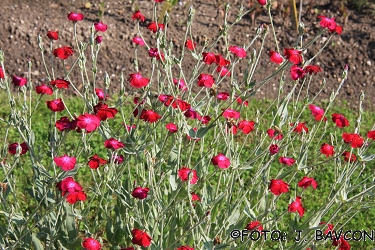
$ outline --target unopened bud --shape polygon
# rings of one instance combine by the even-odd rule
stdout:
[[[38,45],[41,51],[44,51],[44,44],[42,40],[42,38],[39,34],[37,38],[38,44]]]
[[[298,28],[298,32],[300,36],[303,36],[306,32],[305,28],[304,23],[300,22]]]

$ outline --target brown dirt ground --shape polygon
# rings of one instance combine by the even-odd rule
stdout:
[[[328,99],[332,90],[337,88],[345,63],[350,66],[348,79],[339,95],[341,103],[355,108],[358,104],[358,97],[362,90],[366,97],[366,108],[375,109],[374,81],[375,53],[375,5],[368,5],[360,12],[342,5],[341,1],[303,0],[302,21],[308,29],[304,42],[311,39],[319,30],[318,13],[328,16],[336,16],[337,23],[343,26],[343,33],[335,36],[325,50],[315,59],[314,64],[319,64],[324,71],[312,79],[311,93],[317,93],[324,77],[327,81],[327,86],[320,96],[320,100]],[[85,0],[54,1],[40,0],[2,0],[0,14],[0,47],[5,53],[5,67],[7,74],[25,76],[27,71],[27,59],[30,58],[33,64],[32,73],[34,83],[47,82],[36,37],[41,34],[45,43],[47,59],[49,51],[49,42],[46,34],[48,30],[58,30],[60,39],[54,43],[54,48],[62,46],[76,47],[72,37],[73,25],[67,18],[68,12],[82,12],[86,18],[78,24],[78,35],[87,42],[89,35],[89,28],[93,22],[99,21],[99,1],[92,1],[92,8],[85,8]],[[101,20],[109,26],[108,30],[104,34],[98,63],[99,75],[99,84],[103,84],[103,74],[107,71],[113,79],[110,91],[118,91],[119,76],[122,72],[127,79],[129,73],[134,73],[134,46],[130,40],[137,34],[135,22],[130,18],[135,9],[139,8],[147,19],[141,30],[147,42],[152,43],[155,36],[147,30],[146,25],[151,21],[153,1],[129,1],[105,0],[105,13]],[[223,25],[224,4],[219,4],[218,1],[186,0],[178,3],[170,14],[171,20],[168,29],[168,36],[174,43],[177,55],[183,45],[188,8],[192,3],[196,11],[192,30],[194,41],[201,42],[205,36],[212,41],[218,35],[219,27]],[[250,15],[246,16],[235,26],[229,32],[230,45],[242,46],[250,41],[254,36],[256,27],[263,23],[269,24],[266,9],[257,9],[257,15],[253,24]],[[273,10],[275,26],[280,48],[292,47],[297,36],[297,32],[285,9],[281,7],[282,0],[278,0],[278,7]],[[272,33],[268,34],[265,44],[264,56],[254,77],[259,80],[270,72],[276,66],[269,62],[267,53],[271,49],[276,50]],[[145,47],[138,50],[139,67],[143,75],[151,74],[151,65],[147,50]],[[278,80],[269,81],[255,96],[259,98],[273,98],[277,92]],[[249,1],[236,0],[230,1],[231,11],[229,23],[233,22],[241,2],[247,10],[250,5]],[[314,55],[321,47],[328,34],[324,34],[303,56],[307,59]],[[243,60],[236,69],[235,74],[240,79],[247,62]],[[224,53],[225,43],[221,42],[213,49],[214,53]],[[192,65],[196,60],[188,52],[183,61],[188,65]],[[56,76],[62,77],[62,62],[57,60]],[[76,54],[66,61],[69,66],[77,56]],[[253,47],[257,49],[260,45],[260,39]],[[79,73],[75,72],[77,81],[79,86]]]

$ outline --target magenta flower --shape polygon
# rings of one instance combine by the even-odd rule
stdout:
[[[13,76],[13,78],[12,78],[14,86],[19,87],[23,86],[27,84],[27,79],[25,78],[23,78],[19,76]]]
[[[292,158],[284,157],[280,157],[279,160],[279,162],[285,165],[292,166],[295,162],[296,161]]]
[[[97,32],[105,32],[107,29],[109,27],[105,24],[101,22],[97,23],[94,23],[94,27]]]
[[[316,181],[312,178],[305,176],[298,182],[298,186],[303,188],[305,189],[310,186],[311,186],[315,189],[316,189],[318,185]]]
[[[181,180],[182,181],[188,181],[189,179],[189,175],[191,171],[192,173],[192,177],[190,183],[191,184],[195,184],[197,183],[199,178],[198,177],[196,171],[197,170],[192,170],[186,167],[184,167],[178,170],[178,176]]]
[[[288,212],[298,212],[301,218],[304,214],[305,210],[302,205],[301,197],[299,196],[297,196],[295,201],[290,204],[289,204],[288,208]]]
[[[81,129],[85,129],[87,133],[90,133],[95,130],[100,126],[100,119],[95,115],[89,114],[85,113],[87,114],[80,115],[77,119],[77,127],[79,127]]]
[[[243,48],[235,46],[230,46],[229,49],[230,52],[240,58],[242,58],[246,57],[246,52]]]
[[[134,37],[132,40],[132,42],[140,46],[145,46],[145,43],[141,37]]]
[[[109,139],[104,142],[104,146],[108,149],[112,149],[116,150],[124,147],[126,146],[121,142],[120,142],[117,140],[113,138],[111,138]]]
[[[132,196],[135,198],[137,198],[141,200],[146,198],[149,191],[149,188],[136,187],[132,192]]]
[[[84,19],[84,15],[82,13],[78,13],[70,12],[67,17],[68,17],[68,20],[75,22],[80,21]]]
[[[270,55],[270,60],[274,63],[279,64],[283,63],[284,60],[282,56],[278,53],[272,50],[270,50],[269,57]]]
[[[221,153],[219,153],[219,154],[212,158],[211,161],[213,164],[213,165],[217,166],[222,169],[225,169],[229,167],[230,165],[231,164],[229,159]]]
[[[54,157],[54,161],[56,165],[62,168],[62,170],[67,171],[74,169],[76,162],[76,158],[74,157],[70,157],[65,154],[64,156],[56,157]]]
[[[215,80],[214,80],[212,75],[206,74],[200,74],[198,77],[198,86],[200,87],[204,87],[211,88],[212,86],[215,82]]]

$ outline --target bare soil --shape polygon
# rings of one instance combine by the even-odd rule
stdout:
[[[100,20],[109,26],[103,37],[98,64],[98,84],[103,87],[103,76],[107,71],[112,80],[110,91],[119,91],[119,76],[122,72],[127,80],[129,73],[134,73],[135,48],[131,40],[137,34],[136,23],[131,17],[133,12],[139,8],[146,17],[146,22],[141,25],[141,31],[146,41],[152,45],[156,36],[145,28],[152,19],[153,0],[128,1],[106,0],[104,15],[100,18],[100,8],[99,1],[92,1],[90,8],[85,7],[86,0],[53,1],[41,0],[1,0],[0,16],[0,47],[5,53],[5,69],[8,75],[26,76],[28,58],[32,63],[32,76],[35,84],[47,81],[37,40],[39,33],[45,43],[47,62],[49,61],[49,41],[46,35],[48,30],[59,30],[59,40],[53,43],[53,47],[68,46],[76,47],[73,38],[73,24],[66,19],[69,12],[79,12],[84,14],[84,20],[78,23],[78,36],[88,42],[90,25]],[[374,69],[375,65],[375,7],[369,3],[361,12],[342,5],[340,1],[304,0],[301,19],[307,29],[304,39],[306,44],[320,30],[318,15],[335,16],[338,24],[343,26],[343,34],[334,36],[324,51],[315,58],[313,64],[320,66],[324,71],[313,77],[309,92],[316,94],[326,78],[327,86],[319,96],[319,100],[327,100],[332,92],[339,84],[344,66],[348,64],[350,68],[348,78],[338,97],[343,106],[357,107],[359,94],[364,91],[367,109],[375,109],[374,85],[375,79]],[[218,1],[186,0],[178,3],[171,11],[167,37],[174,43],[175,55],[179,52],[184,44],[188,8],[193,5],[195,9],[192,30],[193,38],[198,44],[198,52],[202,47],[201,43],[205,37],[211,41],[216,38],[224,22],[224,5]],[[249,43],[255,35],[256,29],[261,23],[270,24],[265,7],[256,10],[255,19],[253,23],[251,15],[247,15],[229,31],[229,45],[242,46]],[[273,7],[274,24],[279,42],[280,50],[293,46],[297,38],[297,31],[288,13],[287,2],[278,1]],[[269,49],[277,50],[272,32],[269,32],[255,79],[261,80],[277,67],[268,60]],[[273,98],[278,92],[278,79],[273,79],[257,92],[255,98]],[[138,49],[139,68],[144,76],[151,73],[151,65],[146,46]],[[235,20],[241,3],[247,11],[253,3],[243,0],[229,1],[231,7],[229,24]],[[308,59],[318,52],[330,34],[326,33],[306,51],[303,58]],[[236,68],[233,75],[240,81],[246,67],[246,63],[244,59]],[[225,42],[221,41],[211,51],[225,55]],[[196,64],[196,59],[187,52],[183,62],[188,66]],[[61,60],[55,60],[57,77],[63,77]],[[74,54],[73,58],[66,59],[67,67],[71,67],[78,54]],[[80,88],[80,75],[78,70],[73,77]],[[258,39],[252,47],[258,50],[262,41]],[[228,79],[221,89],[230,88]],[[158,10],[160,11],[162,4],[158,4]],[[251,56],[249,48],[247,59]],[[208,70],[213,71],[213,66]]]

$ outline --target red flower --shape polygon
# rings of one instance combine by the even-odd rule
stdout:
[[[316,189],[318,185],[316,181],[312,178],[305,176],[298,182],[298,186],[303,188],[305,189],[310,186],[311,186],[315,189]]]
[[[13,155],[17,154],[17,150],[21,156],[22,155],[24,154],[28,151],[28,147],[26,143],[24,142],[20,143],[22,144],[14,143],[13,143],[8,146],[8,150],[9,154]]]
[[[145,44],[145,43],[141,37],[134,37],[132,40],[132,42],[140,46],[144,46]]]
[[[120,142],[117,140],[113,138],[109,138],[111,139],[107,139],[104,143],[104,146],[108,149],[112,149],[116,150],[124,147],[126,146],[121,142]]]
[[[345,143],[351,143],[351,147],[354,148],[361,148],[364,143],[364,139],[358,134],[352,133],[354,134],[344,133],[343,132],[342,137]]]
[[[146,122],[153,123],[159,120],[162,117],[159,114],[151,110],[142,110],[142,112],[140,118],[141,119],[145,121]]]
[[[194,250],[194,248],[187,246],[182,246],[176,249],[177,250]]]
[[[150,57],[154,57],[158,60],[163,60],[164,62],[164,56],[161,52],[160,54],[157,48],[150,48],[149,51],[149,55]]]
[[[146,198],[149,190],[149,188],[136,187],[132,192],[132,196],[135,198],[137,198],[141,200]]]
[[[211,161],[213,164],[213,165],[217,166],[222,169],[225,169],[229,167],[231,163],[230,162],[229,158],[228,158],[221,153],[217,154],[219,155],[214,156],[211,160]]]
[[[240,58],[242,58],[246,57],[246,53],[245,49],[235,46],[230,46],[229,49],[229,51],[235,55]]]
[[[349,162],[347,161],[354,162],[356,161],[356,157],[355,155],[350,153],[351,152],[346,151],[341,155],[344,156],[344,161]]]
[[[70,12],[67,17],[68,17],[68,20],[75,22],[80,21],[84,19],[84,15],[81,13],[76,13]]]
[[[293,49],[291,48],[285,48],[284,51],[284,56],[291,62],[296,65],[302,63],[303,59],[302,58],[302,51]]]
[[[128,247],[126,248],[122,248],[119,250],[135,250],[134,247]]]
[[[290,204],[289,204],[288,208],[288,212],[298,212],[301,218],[304,214],[305,210],[302,205],[301,197],[299,196],[297,196],[295,201],[294,201]]]
[[[87,114],[80,115],[77,119],[77,126],[81,129],[85,129],[87,133],[90,133],[95,130],[100,126],[100,121],[98,117],[94,115],[85,113]]]
[[[230,119],[228,118],[239,119],[240,117],[240,113],[234,110],[228,109],[227,109],[223,112],[222,116],[225,118]]]
[[[327,228],[324,232],[324,235],[326,235],[333,230],[334,226],[333,224],[327,224]],[[320,222],[319,225],[323,225],[327,223],[324,222]]]
[[[230,65],[230,61],[228,60],[227,60],[219,54],[218,54],[216,55],[215,56],[216,64],[219,66],[223,67],[228,66]]]
[[[186,167],[184,167],[178,170],[178,175],[182,182],[183,181],[188,181],[189,179],[189,173],[192,172],[192,177],[190,181],[190,184],[196,184],[199,179],[199,177],[197,175],[196,170],[192,170]]]
[[[69,130],[74,130],[76,127],[76,121],[70,121],[68,117],[64,116],[65,117],[62,117],[58,120],[56,121],[55,125],[58,130],[62,132],[62,131]]]
[[[89,158],[88,164],[91,169],[96,169],[101,165],[103,165],[107,163],[107,161],[106,160],[101,158],[96,154],[95,155]]]
[[[173,133],[177,132],[178,128],[174,123],[170,123],[166,125],[166,128],[172,133]]]
[[[137,88],[141,88],[147,86],[150,80],[151,79],[145,78],[143,78],[139,71],[138,73],[130,74],[128,80],[132,87]]]
[[[51,40],[58,40],[58,31],[51,31],[53,30],[47,32],[47,37]]]
[[[179,99],[177,99],[172,103],[172,107],[175,109],[178,108],[182,111],[185,111],[191,108],[191,105],[188,103],[178,98]]]
[[[324,110],[321,108],[317,106],[311,104],[310,103],[309,108],[313,116],[315,117],[316,121],[320,121],[323,118],[324,120],[325,122],[327,119],[325,116],[324,119],[323,116],[324,114]]]
[[[184,112],[184,116],[191,119],[200,119],[200,115],[194,110],[190,108],[189,108]]]
[[[26,85],[27,83],[27,79],[25,78],[23,78],[19,76],[13,76],[13,78],[12,78],[14,86],[20,87]]]
[[[220,75],[220,76],[224,77],[225,76],[230,76],[231,74],[231,72],[225,67],[217,66],[216,69],[216,73],[217,71]]]
[[[5,77],[3,69],[1,65],[0,66],[0,79],[3,79]]]
[[[155,2],[163,2],[165,0],[155,0]]]
[[[188,39],[187,41],[186,39],[185,46],[188,50],[192,50],[191,51],[195,49],[196,45],[197,44],[190,39]]]
[[[96,88],[95,87],[95,92],[100,102],[101,101],[106,100],[110,97],[107,95],[105,95],[105,93],[102,89]]]
[[[78,201],[85,201],[87,199],[87,195],[82,191],[78,191],[80,192],[73,193],[66,196],[66,201],[71,204],[75,204]]]
[[[329,18],[322,15],[320,15],[317,17],[321,19],[320,24],[320,26],[324,28],[328,28],[329,30],[334,31],[337,25],[335,21],[335,18]]]
[[[268,135],[275,140],[281,140],[283,137],[283,135],[278,133],[275,135],[275,130],[273,129],[268,129],[267,132]]]
[[[160,100],[163,104],[164,103],[165,106],[169,107],[171,104],[174,98],[172,95],[168,95],[160,94],[159,97],[159,102]]]
[[[341,34],[342,32],[342,28],[343,30],[342,26],[336,26],[335,32],[338,34]]]
[[[78,183],[74,181],[73,177],[68,177],[66,178],[58,183],[57,183],[56,187],[61,191],[63,196],[68,192],[71,194],[73,194],[82,191],[82,186]]]
[[[191,196],[192,201],[201,201],[201,200],[200,196],[196,194],[193,192],[192,191]]]
[[[274,63],[279,64],[283,63],[284,60],[282,56],[278,53],[272,50],[270,50],[269,54],[270,60]]]
[[[100,102],[98,104],[93,107],[94,111],[94,112],[98,118],[102,121],[109,119],[114,118],[117,113],[118,112],[116,108],[108,108],[108,105]]]
[[[269,150],[271,155],[277,154],[279,150],[279,148],[277,144],[272,144],[271,146],[270,144]]]
[[[290,69],[290,75],[292,79],[292,80],[296,80],[304,78],[304,77],[306,73],[304,70],[296,65],[293,65]]]
[[[97,23],[98,22],[94,23],[94,27],[97,32],[105,32],[107,30],[108,26],[105,24],[101,22]]]
[[[131,233],[132,233],[133,238],[132,239],[132,243],[135,244],[136,244],[142,247],[147,247],[151,245],[151,242],[152,238],[144,231],[137,229],[133,229]]]
[[[211,52],[202,52],[203,60],[203,62],[207,64],[207,65],[211,65],[212,63],[216,62],[216,60],[215,55]]]
[[[134,14],[133,12],[132,18],[133,20],[137,20],[136,19],[142,22],[146,21],[145,20],[145,17],[143,16],[139,10],[137,10]]]
[[[329,18],[325,16],[321,15],[317,17],[321,19],[320,24],[320,25],[322,28],[326,28],[332,32],[337,32],[339,34],[343,33],[342,32],[342,26],[339,26],[337,25],[334,17],[333,18]]]
[[[215,80],[214,80],[212,75],[206,74],[200,74],[198,77],[198,86],[203,87],[211,88],[212,86],[215,82]]]
[[[64,89],[68,89],[68,87],[70,84],[70,82],[63,79],[58,79],[54,80],[51,80],[50,84],[55,87],[59,89],[66,88]]]
[[[299,135],[302,131],[303,130],[307,133],[308,133],[308,129],[305,124],[304,122],[299,122],[297,126],[293,129],[293,132],[297,132]],[[294,126],[293,122],[292,124],[291,122],[290,126]]]
[[[70,157],[65,154],[64,156],[56,157],[54,157],[54,161],[56,165],[62,168],[62,170],[67,171],[74,169],[76,162],[76,158],[74,157]]]
[[[266,5],[267,1],[268,0],[257,0],[259,4],[263,5],[262,6]]]
[[[152,22],[148,24],[147,28],[154,33],[155,33],[159,30],[164,30],[165,27],[164,24],[160,23]]]
[[[284,181],[280,179],[276,180],[272,179],[268,188],[269,188],[271,192],[275,195],[279,195],[283,193],[287,193],[289,190],[289,184],[284,182]]]
[[[367,137],[370,139],[375,140],[375,130],[371,130],[373,131],[369,131],[367,134]]]
[[[240,122],[239,121],[238,127],[244,134],[248,134],[254,130],[254,125],[256,124],[252,121],[248,121],[244,120]]]
[[[52,95],[53,93],[53,92],[52,88],[49,87],[44,84],[43,84],[39,86],[36,86],[36,93],[39,94],[45,94]]]
[[[249,222],[246,227],[247,230],[252,231],[256,230],[258,231],[262,231],[263,229],[263,227],[260,222],[256,220],[256,221]]]
[[[336,237],[333,237],[333,241],[332,245],[335,246],[339,246],[339,249],[337,250],[350,250],[351,248],[350,244],[345,240],[344,236],[340,236],[339,240],[337,242]]]
[[[321,153],[326,155],[326,157],[333,156],[335,152],[334,151],[334,147],[328,144],[324,143],[323,143],[320,149],[320,151]]]
[[[64,103],[63,103],[61,98],[53,100],[49,101],[46,101],[47,105],[47,106],[51,111],[55,112],[59,112],[65,109],[65,107]]]
[[[296,161],[292,158],[284,157],[280,157],[279,160],[279,162],[285,165],[292,166],[295,162]]]
[[[217,99],[225,101],[226,100],[229,98],[229,94],[226,92],[221,92],[217,94]]]
[[[305,67],[304,70],[306,73],[311,74],[309,75],[315,74],[322,71],[322,70],[319,66],[313,65],[309,65]]]
[[[332,115],[332,121],[336,123],[336,126],[341,128],[350,126],[349,122],[344,116],[340,114],[335,113],[333,114]]]
[[[102,36],[97,36],[95,39],[96,44],[100,44],[102,42],[103,38]]]
[[[72,48],[67,46],[63,46],[63,47],[58,48],[54,50],[52,51],[54,52],[52,52],[54,56],[59,58],[63,60],[67,59],[70,56],[74,54],[73,50]]]
[[[205,116],[201,117],[200,122],[201,120],[202,124],[208,124],[211,119],[211,117],[207,115],[208,116]]]
[[[178,88],[183,92],[184,92],[188,89],[186,85],[184,80],[182,79],[178,80],[174,78],[173,79],[173,83],[176,85],[178,85]]]
[[[101,247],[100,243],[96,240],[90,237],[91,238],[85,238],[83,242],[82,243],[82,247],[88,250],[100,250],[101,248]]]

